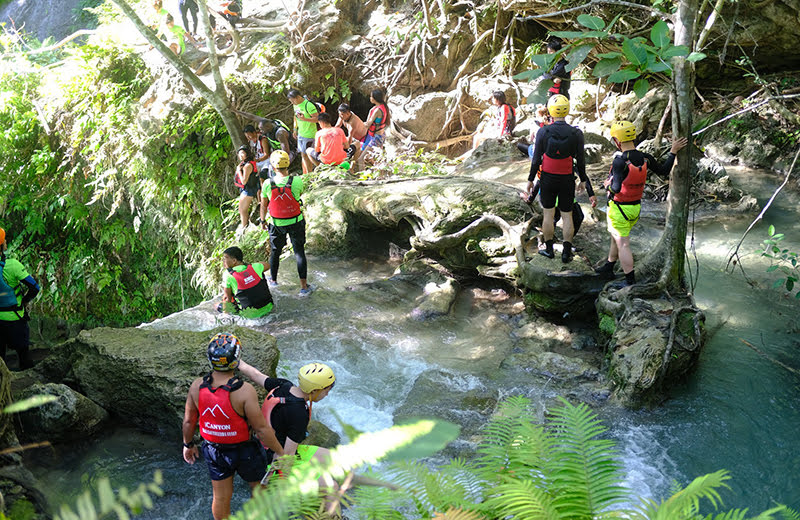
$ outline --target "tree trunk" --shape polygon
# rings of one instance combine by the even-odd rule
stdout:
[[[645,263],[659,271],[658,283],[669,291],[684,289],[685,245],[687,232],[689,197],[691,182],[691,136],[694,81],[694,68],[692,63],[683,58],[674,58],[673,66],[672,119],[673,137],[687,137],[690,141],[690,145],[679,152],[670,179],[666,225],[660,241],[651,253]],[[691,50],[694,32],[694,19],[698,5],[698,0],[680,0],[675,18],[675,44],[687,46]]]
[[[133,8],[124,0],[111,0],[136,27],[142,35],[181,75],[212,107],[220,116],[223,121],[235,147],[242,146],[246,141],[239,123],[231,109],[219,69],[215,51],[215,46],[210,28],[205,0],[198,0],[201,7],[201,23],[204,27],[206,38],[209,48],[209,59],[214,79],[216,83],[216,88],[212,90],[192,71],[190,67],[163,42],[155,34],[138,16]]]

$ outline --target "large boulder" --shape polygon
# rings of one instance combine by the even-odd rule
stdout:
[[[35,384],[26,388],[15,397],[19,400],[38,395],[56,396],[57,400],[26,411],[19,414],[18,437],[24,441],[30,442],[41,441],[61,442],[69,440],[81,440],[89,437],[97,432],[108,418],[108,413],[94,402],[63,384],[48,383],[50,384]]]
[[[439,139],[444,127],[449,109],[457,100],[453,93],[437,92],[431,92],[408,97],[396,95],[389,98],[392,109],[392,120],[403,128],[411,132],[416,140],[425,141],[434,141]]]
[[[52,355],[36,367],[52,381],[63,381],[78,389],[89,398],[123,422],[153,432],[180,431],[187,392],[192,380],[209,372],[206,350],[209,338],[221,330],[202,332],[128,328],[122,329],[98,328],[83,331],[75,338],[54,349]],[[229,327],[224,331],[236,333],[243,345],[243,357],[265,373],[274,377],[279,355],[275,338],[268,334],[245,328]]]

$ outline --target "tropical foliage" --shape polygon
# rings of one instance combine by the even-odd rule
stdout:
[[[771,265],[767,268],[767,272],[772,273],[779,273],[781,276],[773,283],[773,288],[777,289],[783,287],[790,293],[797,289],[797,283],[800,278],[800,259],[797,252],[781,247],[781,243],[785,237],[783,233],[776,233],[775,227],[770,225],[768,231],[769,237],[763,243],[762,248],[757,251],[760,255],[771,259]],[[800,299],[800,289],[795,294],[795,299]]]

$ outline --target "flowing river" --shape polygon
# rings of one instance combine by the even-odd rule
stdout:
[[[752,514],[780,502],[800,509],[800,454],[797,431],[800,420],[800,379],[747,347],[744,339],[779,361],[798,368],[800,317],[798,301],[770,288],[774,274],[764,273],[768,263],[752,253],[766,236],[768,223],[787,235],[786,247],[800,251],[800,224],[797,209],[800,199],[796,193],[784,193],[742,246],[748,278],[758,285],[750,286],[741,273],[724,273],[726,256],[749,223],[749,217],[697,224],[694,230],[699,269],[695,294],[699,305],[706,313],[710,335],[697,368],[661,407],[651,410],[631,411],[608,406],[599,411],[622,451],[629,485],[638,495],[659,499],[668,495],[673,480],[685,485],[696,476],[724,468],[731,472],[730,491],[723,492],[725,507],[749,507]],[[330,364],[337,376],[337,386],[328,398],[314,407],[315,419],[340,432],[334,413],[360,430],[375,430],[392,425],[393,412],[402,405],[417,375],[438,368],[445,374],[443,383],[461,390],[496,388],[501,396],[523,394],[538,402],[548,401],[558,393],[546,384],[532,385],[523,372],[496,368],[514,347],[510,328],[522,318],[521,303],[513,297],[499,303],[493,301],[498,294],[479,290],[463,290],[450,317],[429,322],[417,322],[407,318],[420,289],[401,280],[388,281],[396,266],[385,260],[337,260],[309,258],[310,280],[320,288],[308,299],[299,298],[293,258],[283,262],[275,297],[278,309],[264,320],[247,324],[276,336],[282,353],[277,375],[295,380],[297,367],[314,359]],[[43,484],[53,504],[73,503],[76,493],[104,475],[116,486],[134,487],[159,469],[165,473],[165,498],[158,499],[154,509],[138,517],[145,519],[210,519],[210,484],[204,463],[188,466],[181,458],[179,434],[164,440],[121,427],[85,444],[28,456],[29,466]],[[219,324],[208,303],[192,309],[146,326],[206,330]],[[762,205],[780,181],[774,174],[754,170],[728,169],[736,183],[757,194]],[[635,233],[634,252],[641,252],[657,238],[659,231],[640,224]],[[233,505],[238,508],[247,496],[239,481]]]

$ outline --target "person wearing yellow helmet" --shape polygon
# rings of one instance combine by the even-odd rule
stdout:
[[[266,473],[266,456],[260,444],[252,436],[253,432],[263,444],[279,455],[283,455],[283,448],[259,410],[257,394],[254,387],[238,378],[235,372],[240,363],[242,344],[234,334],[220,333],[212,337],[207,347],[207,356],[212,369],[206,376],[194,380],[190,387],[185,404],[185,413],[182,427],[183,447],[183,459],[193,465],[200,453],[193,439],[199,422],[199,433],[204,442],[201,447],[212,482],[212,513],[215,520],[220,520],[229,517],[234,475],[238,473],[254,490]]]
[[[533,148],[533,154],[526,192],[530,200],[536,178],[541,170],[539,182],[540,198],[543,209],[542,231],[545,241],[545,247],[538,252],[548,258],[554,258],[555,254],[553,249],[555,226],[554,222],[556,205],[563,216],[562,223],[563,241],[562,262],[567,263],[573,258],[572,240],[574,233],[574,228],[572,214],[575,197],[575,180],[573,172],[577,172],[579,178],[585,185],[592,207],[596,207],[596,198],[590,181],[585,172],[584,139],[582,131],[566,123],[565,118],[569,112],[569,101],[564,95],[555,95],[548,100],[547,108],[554,120],[551,124],[541,127],[537,132]]]
[[[307,296],[312,290],[307,281],[307,261],[304,249],[306,237],[306,226],[300,201],[304,188],[303,177],[288,174],[290,158],[284,150],[276,150],[269,156],[272,169],[268,182],[263,183],[260,216],[262,228],[268,230],[271,249],[269,261],[270,271],[269,285],[276,286],[281,254],[288,237],[291,241],[297,264],[297,268],[301,286],[300,296]],[[269,213],[271,222],[266,221]]]
[[[40,288],[36,281],[19,261],[13,258],[5,258],[8,247],[5,229],[0,228],[0,354],[5,361],[7,348],[12,348],[17,352],[19,368],[23,370],[34,366],[29,352],[30,336],[30,331],[28,323],[30,316],[26,309],[27,304],[38,295]]]
[[[598,273],[607,276],[613,276],[615,262],[619,259],[625,276],[624,287],[636,283],[633,256],[630,247],[630,231],[639,219],[641,208],[641,199],[644,191],[648,170],[663,176],[668,176],[673,166],[676,155],[688,142],[686,138],[677,138],[673,139],[669,154],[663,163],[659,163],[652,155],[637,150],[634,141],[637,135],[635,125],[629,121],[621,120],[612,124],[610,131],[612,141],[619,151],[615,153],[608,177],[604,182],[604,186],[608,191],[607,229],[611,235],[611,242],[606,262],[594,270]]]

